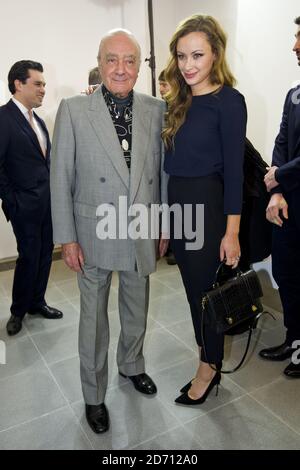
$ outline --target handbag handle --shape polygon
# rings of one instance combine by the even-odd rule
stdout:
[[[238,266],[232,270],[234,273],[232,277],[235,275],[240,276],[244,283],[249,296],[252,302],[254,303],[254,300],[251,291],[251,289],[247,280],[243,275],[243,271]],[[213,285],[213,289],[214,289],[220,286],[220,280],[219,278],[221,274],[222,270],[226,264],[226,260],[223,260],[219,265],[217,269]],[[225,300],[223,298],[223,302],[226,309],[227,311],[229,306],[227,305]]]
[[[252,325],[249,325],[249,330],[248,335],[247,342],[244,353],[240,361],[233,369],[229,370],[225,370],[216,368],[210,364],[207,358],[206,348],[205,344],[204,335],[204,321],[203,306],[202,308],[201,330],[201,334],[202,346],[206,362],[209,363],[210,366],[214,371],[225,374],[231,374],[237,371],[243,364],[247,356],[249,349],[252,335],[253,331],[256,327],[258,321],[262,315],[269,315],[273,318],[274,322],[276,320],[274,316],[269,312],[268,311],[264,311],[260,313],[256,316],[255,321]]]
[[[220,285],[220,278],[222,271],[226,265],[226,259],[224,259],[219,265],[216,272],[214,281],[213,286],[214,289]],[[232,269],[232,271],[238,275],[238,276],[242,274],[242,272],[238,265],[236,268]]]

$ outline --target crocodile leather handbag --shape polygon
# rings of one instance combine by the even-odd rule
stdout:
[[[263,311],[263,307],[260,299],[263,295],[262,288],[258,276],[254,270],[250,270],[243,272],[237,269],[234,277],[227,279],[222,285],[218,281],[218,276],[223,263],[219,267],[216,275],[216,279],[212,289],[205,293],[202,298],[202,312],[204,324],[219,333],[224,333],[231,328],[247,320],[255,320]]]

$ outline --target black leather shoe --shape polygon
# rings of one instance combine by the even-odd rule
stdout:
[[[278,346],[264,349],[259,352],[259,356],[264,359],[272,361],[282,361],[291,357],[295,349],[286,343],[282,343],[284,344]]]
[[[176,265],[177,263],[175,257],[173,253],[171,253],[167,256],[166,260],[167,258],[167,264],[170,265]]]
[[[119,372],[119,373],[122,377],[127,378],[131,380],[135,388],[140,392],[144,394],[151,395],[157,393],[157,388],[155,384],[151,378],[145,373],[140,374],[132,376],[127,376]]]
[[[106,432],[109,428],[109,416],[108,411],[104,403],[98,405],[90,405],[86,404],[85,406],[86,414],[86,418],[89,425],[93,431],[98,434]]]
[[[206,400],[210,393],[214,387],[215,386],[217,386],[216,393],[216,397],[218,394],[218,387],[220,383],[221,378],[221,374],[217,371],[216,373],[211,381],[203,395],[198,399],[193,399],[188,395],[188,391],[179,396],[175,401],[175,403],[183,405],[194,405],[203,404]]]
[[[16,315],[11,315],[11,316],[7,323],[6,327],[8,335],[12,336],[17,334],[22,328],[22,323],[23,317],[15,316]]]
[[[35,310],[28,311],[29,314],[34,315],[38,315],[38,314],[48,319],[59,319],[63,317],[63,313],[60,311],[54,308],[47,305],[45,305]]]
[[[300,378],[300,364],[295,364],[291,362],[285,369],[284,372],[285,375],[290,378]]]

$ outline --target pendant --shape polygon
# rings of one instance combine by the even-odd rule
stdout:
[[[126,139],[123,139],[122,142],[122,148],[124,151],[128,151],[129,147],[129,145]]]

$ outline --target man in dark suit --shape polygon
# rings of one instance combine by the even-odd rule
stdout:
[[[12,295],[11,316],[6,327],[9,335],[15,335],[21,330],[23,317],[26,313],[39,314],[48,319],[58,319],[63,316],[62,312],[47,305],[44,297],[47,285],[52,259],[53,244],[50,202],[49,168],[50,158],[50,140],[45,124],[32,110],[41,106],[45,93],[45,82],[43,76],[43,67],[39,63],[27,60],[22,60],[13,65],[8,76],[8,87],[13,96],[8,103],[0,108],[0,197],[2,201],[2,208],[8,221],[10,220],[17,241],[18,257],[15,270]]]
[[[300,86],[289,91],[285,102],[280,131],[275,143],[271,168],[265,177],[265,182],[272,195],[267,211],[267,219],[274,224],[273,234],[272,261],[273,276],[278,285],[284,314],[284,323],[287,330],[285,342],[281,345],[265,349],[259,353],[262,358],[273,361],[279,361],[291,358],[291,362],[284,370],[285,375],[292,378],[300,378],[300,365],[297,357],[300,344],[300,208]],[[293,50],[296,54],[300,67],[300,16],[295,21],[297,26],[296,41]]]

